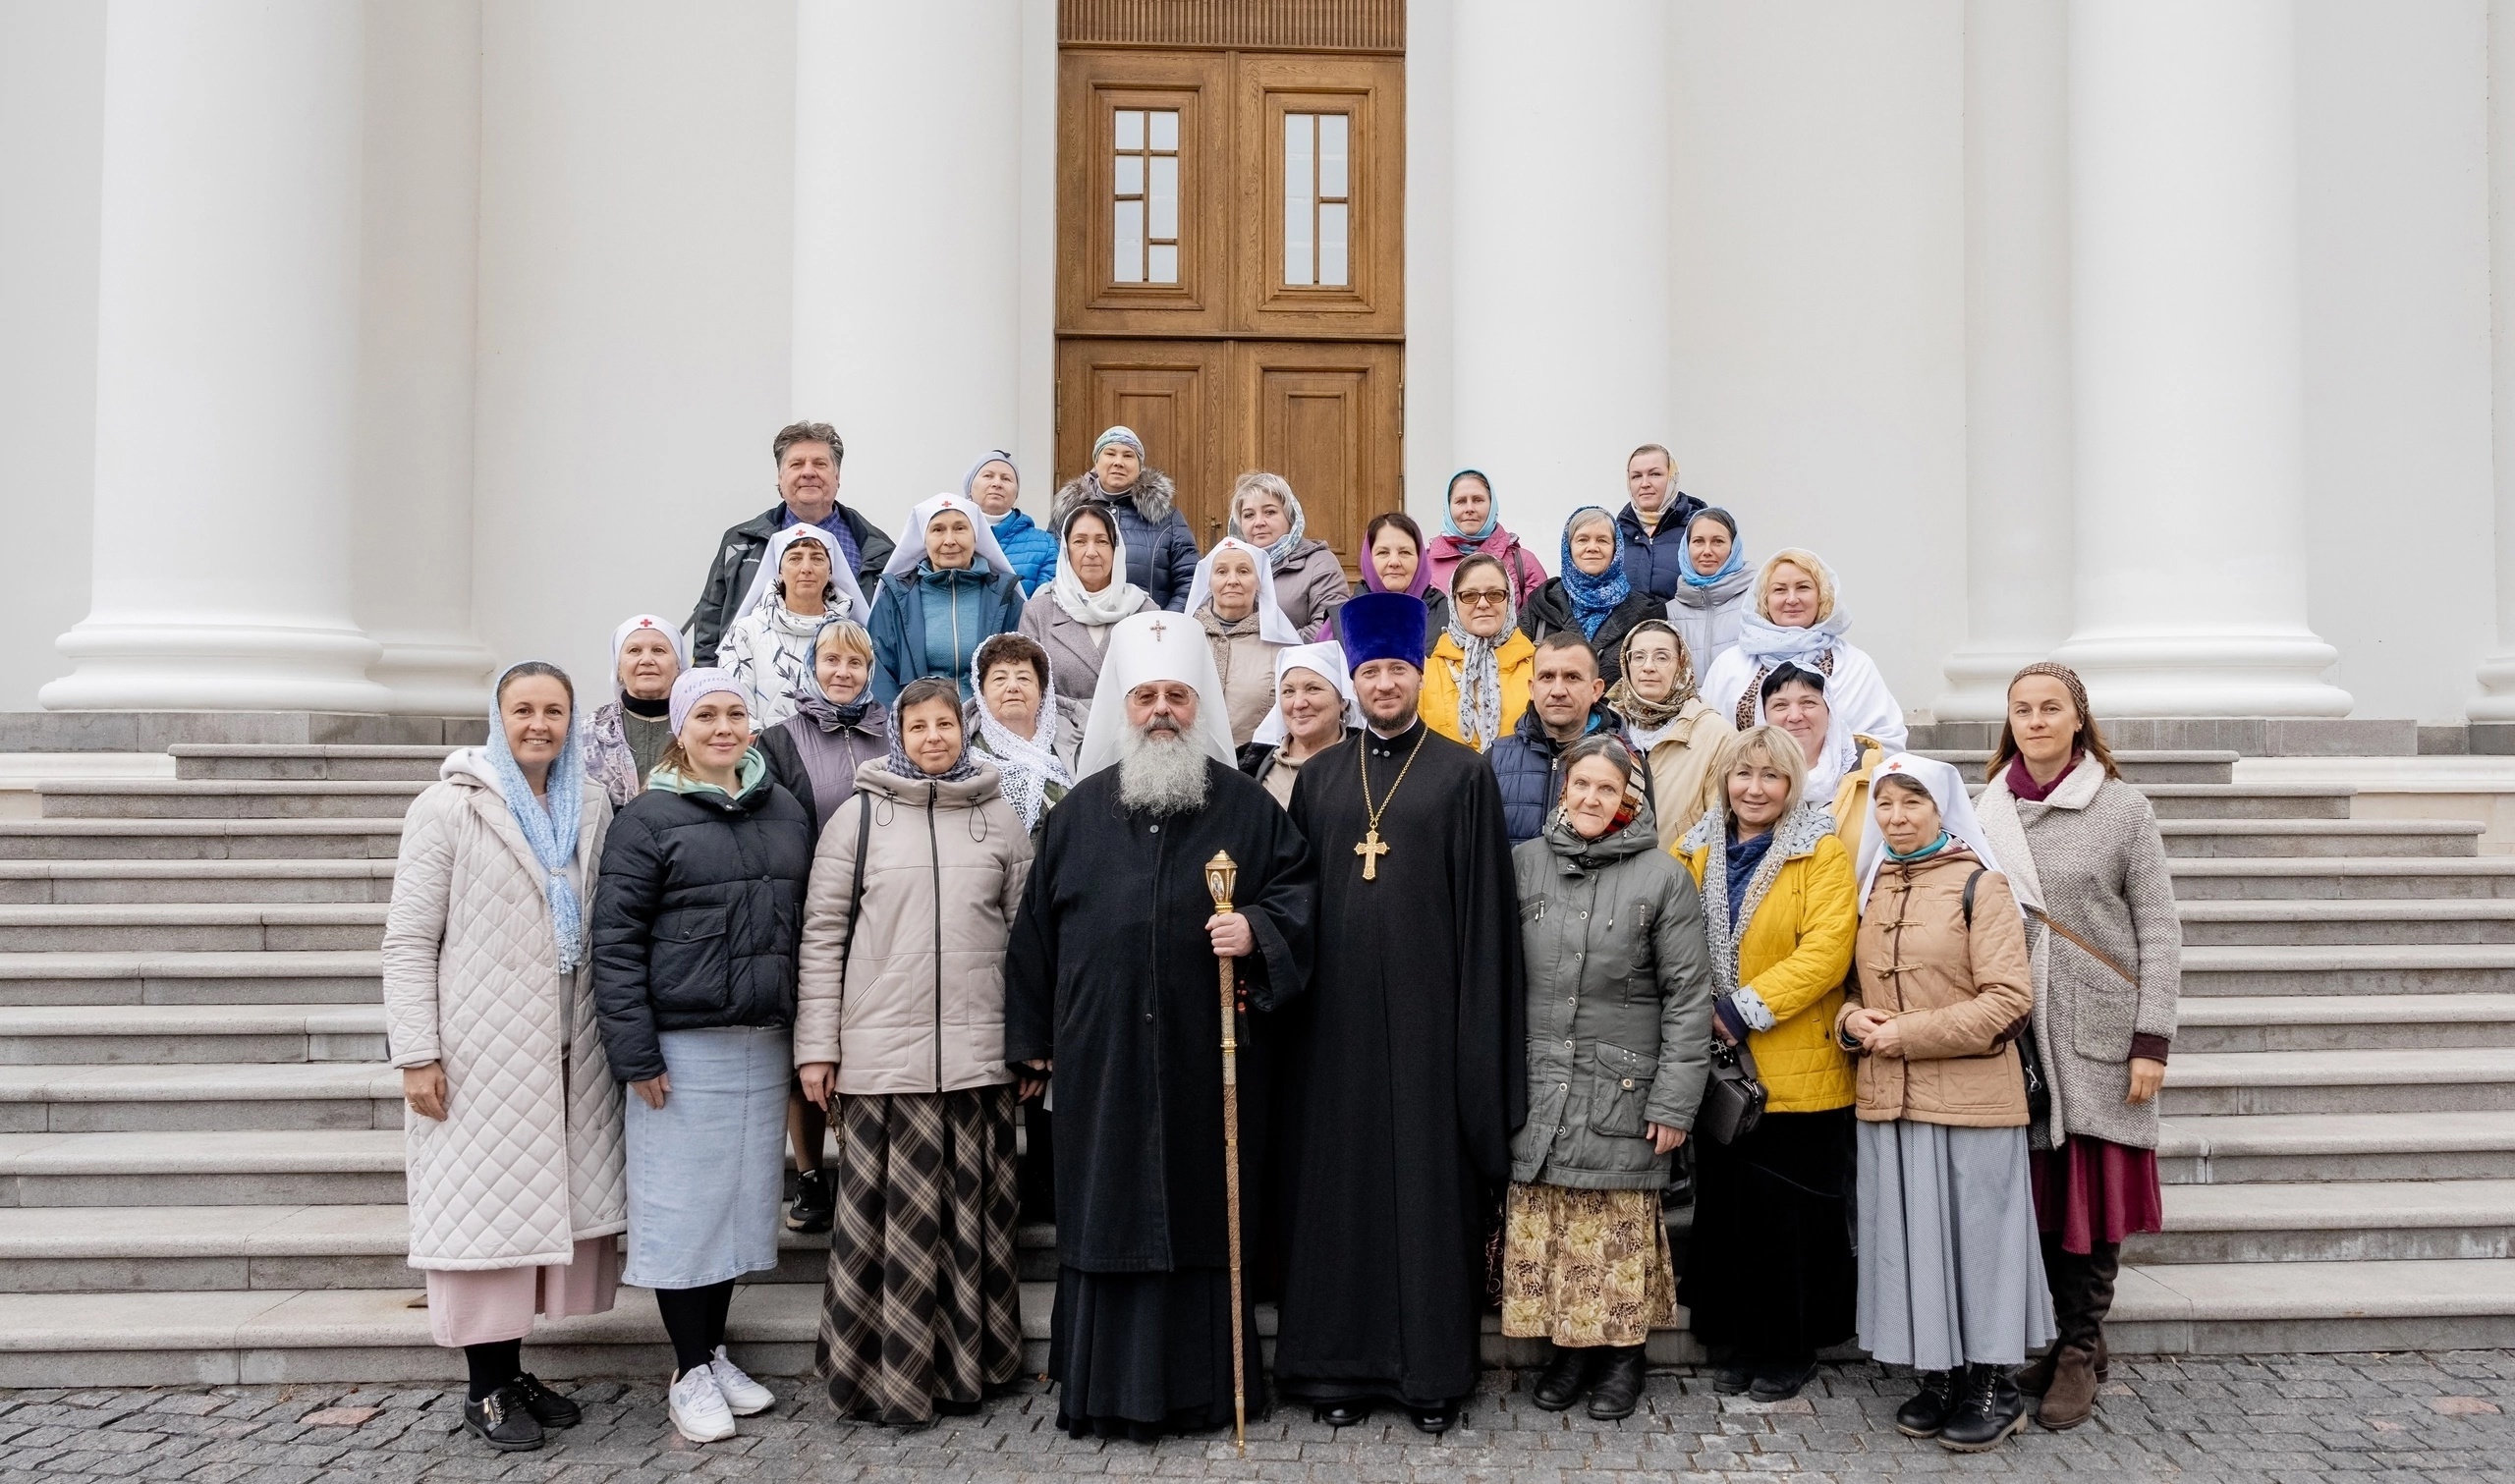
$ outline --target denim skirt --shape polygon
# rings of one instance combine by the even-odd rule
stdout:
[[[791,1031],[784,1027],[725,1027],[660,1032],[658,1040],[671,1083],[664,1107],[657,1111],[625,1087],[629,1256],[621,1283],[663,1291],[704,1287],[776,1266],[789,1091],[792,1079]]]

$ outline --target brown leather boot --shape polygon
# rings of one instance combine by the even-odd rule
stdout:
[[[2015,1373],[2014,1382],[2022,1394],[2040,1397],[2048,1392],[2065,1344],[2057,1341],[2040,1356]],[[2093,1366],[2099,1385],[2110,1381],[2109,1352],[2104,1334],[2099,1330],[2096,1338],[2093,1352]]]
[[[2094,1407],[2099,1383],[2096,1372],[2094,1351],[2086,1347],[2071,1346],[2056,1347],[2058,1359],[2037,1414],[2037,1422],[2046,1430],[2059,1431],[2073,1428],[2087,1421]]]

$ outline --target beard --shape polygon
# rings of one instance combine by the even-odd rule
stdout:
[[[1141,728],[1131,728],[1123,735],[1119,766],[1119,796],[1122,806],[1131,811],[1167,815],[1191,812],[1203,807],[1210,790],[1205,753],[1193,738],[1156,722]]]

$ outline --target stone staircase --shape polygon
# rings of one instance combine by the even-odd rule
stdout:
[[[41,818],[0,824],[0,1386],[438,1379],[459,1373],[459,1358],[433,1347],[405,1249],[399,1076],[384,1066],[377,945],[403,807],[432,776],[445,747],[176,745],[177,779],[46,784]],[[2352,821],[2340,792],[2234,786],[2231,754],[2151,753],[2125,759],[2162,815],[2186,924],[2186,1001],[2165,1101],[2168,1233],[2139,1242],[2121,1283],[2115,1342],[2126,1350],[2209,1352],[2515,1345],[2515,857],[2476,856],[2477,825]],[[809,1366],[822,1258],[812,1239],[788,1237],[785,1263],[737,1294],[730,1338],[763,1374]],[[650,1300],[630,1292],[612,1313],[543,1327],[533,1362],[545,1376],[660,1372],[669,1361]],[[1032,1226],[1022,1233],[1025,1327],[1033,1366],[1043,1366],[1053,1234]],[[1661,1363],[1699,1358],[1690,1337],[1671,1331],[1651,1346]],[[1493,1359],[1523,1359],[1523,1346],[1487,1335]]]

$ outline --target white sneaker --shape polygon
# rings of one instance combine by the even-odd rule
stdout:
[[[749,1416],[767,1410],[775,1404],[776,1399],[770,1391],[756,1382],[731,1361],[724,1346],[716,1348],[708,1367],[726,1405],[734,1416]]]
[[[692,1442],[703,1444],[733,1437],[737,1431],[734,1419],[711,1367],[695,1368],[674,1380],[667,1399],[671,1420],[681,1435]]]

